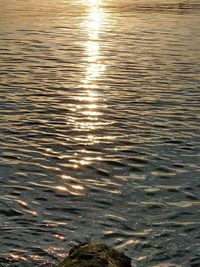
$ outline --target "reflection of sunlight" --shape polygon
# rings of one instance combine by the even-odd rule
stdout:
[[[93,40],[97,40],[99,36],[99,32],[102,20],[102,11],[97,7],[91,9],[90,16],[89,14],[87,25],[88,29],[90,29],[88,33],[90,39]]]
[[[85,115],[90,116],[88,117],[92,120],[94,119],[90,117],[95,117],[101,114],[101,112],[93,111],[83,111],[82,114]]]
[[[56,189],[59,191],[63,192],[67,192],[73,195],[79,195],[83,194],[84,188],[82,185],[67,185],[66,187],[64,186],[56,186]]]
[[[83,186],[77,185],[72,185],[72,189],[73,188],[77,190],[83,190],[85,188]]]
[[[85,0],[88,7],[88,15],[85,20],[82,24],[84,29],[88,36],[87,40],[83,43],[84,53],[84,60],[86,64],[84,66],[84,76],[81,80],[80,87],[84,89],[83,94],[77,97],[79,104],[76,105],[76,111],[85,116],[83,120],[78,120],[76,124],[77,128],[80,132],[84,130],[89,131],[94,130],[102,124],[99,120],[99,117],[102,113],[98,111],[99,107],[98,102],[98,96],[99,94],[97,90],[99,87],[98,81],[101,77],[105,69],[105,66],[102,62],[101,50],[100,41],[100,31],[101,31],[104,14],[100,6],[100,0]],[[84,136],[86,138],[85,142],[90,145],[98,142],[96,136],[88,134]],[[78,165],[82,165],[80,161]]]
[[[86,59],[88,63],[88,66],[86,66],[86,73],[85,77],[82,81],[82,84],[83,82],[85,88],[92,85],[98,87],[95,81],[96,78],[100,77],[103,72],[105,68],[105,67],[102,63],[100,58],[101,54],[99,40],[99,34],[102,22],[103,16],[102,11],[99,7],[98,5],[98,1],[92,1],[96,3],[96,5],[92,6],[86,22],[85,25],[87,29],[88,35],[88,41],[84,43],[85,48],[85,52],[87,57]]]
[[[54,237],[60,240],[64,240],[65,237],[61,235],[55,234],[57,235],[53,235]]]
[[[94,6],[98,6],[100,4],[101,0],[85,0],[87,1],[89,5]]]
[[[23,257],[18,255],[12,254],[10,254],[10,256],[13,260],[18,261],[26,261],[26,258]]]
[[[62,175],[61,178],[65,180],[71,180],[76,181],[76,179],[70,176],[66,175]]]
[[[87,74],[85,79],[83,81],[85,85],[86,87],[86,85],[91,83],[92,85],[95,81],[94,80],[101,76],[101,75],[104,70],[104,66],[101,66],[103,65],[96,63],[92,63],[94,64],[90,64],[86,69],[86,74]],[[92,59],[92,58],[93,57],[89,58]]]
[[[82,50],[81,56],[82,62],[81,67],[82,67],[80,80],[79,81],[79,89],[73,97],[75,103],[70,110],[75,115],[70,118],[70,123],[73,124],[73,130],[76,132],[72,138],[75,143],[87,145],[89,147],[100,142],[102,137],[103,136],[98,136],[101,129],[108,123],[99,118],[100,117],[105,106],[99,98],[100,92],[100,81],[102,80],[102,76],[105,70],[101,48],[102,41],[101,38],[101,34],[104,22],[105,14],[101,5],[101,0],[81,0],[83,4],[86,8],[87,16],[84,16],[81,25],[81,29],[80,33]],[[81,195],[86,193],[86,189],[83,183],[75,178],[62,173],[61,178],[62,183],[54,188],[60,194],[71,193],[69,194]],[[67,163],[65,163],[61,166],[72,167],[76,169],[80,168],[84,169],[87,165],[91,165],[93,161],[100,160],[94,157],[88,157],[88,151],[91,153],[90,148],[88,150],[76,152],[73,156],[69,158]]]
[[[85,190],[84,186],[80,184],[79,180],[74,177],[72,177],[68,175],[63,175],[60,177],[66,181],[65,186],[61,185],[63,186],[57,186],[56,188],[57,190],[65,192],[65,191],[71,193],[69,194],[79,195],[83,194],[84,190]],[[76,161],[74,160],[74,162],[78,162]],[[84,165],[84,164],[85,163],[81,164]],[[78,163],[80,163],[79,161]]]
[[[67,189],[63,186],[56,186],[56,189],[62,191],[67,191]]]
[[[90,62],[94,62],[97,61],[99,54],[99,44],[96,42],[92,41],[88,41],[85,46],[86,46],[86,49],[85,49],[87,53],[88,57],[88,61]]]

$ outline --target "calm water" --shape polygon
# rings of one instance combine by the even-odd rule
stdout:
[[[0,265],[11,267],[50,266],[62,259],[73,245],[86,240],[99,240],[124,252],[133,259],[133,266],[161,267],[174,266],[200,266],[200,142],[200,89],[199,85],[200,55],[200,4],[196,1],[104,0],[100,1],[84,0],[0,0],[0,183]]]

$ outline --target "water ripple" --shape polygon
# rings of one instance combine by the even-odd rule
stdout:
[[[90,1],[77,0],[71,1],[30,1],[2,0],[0,4],[0,58],[1,62],[0,81],[0,228],[1,241],[0,265],[12,267],[52,266],[66,256],[67,251],[74,245],[84,241],[99,240],[124,252],[133,259],[133,266],[169,267],[174,266],[199,266],[199,207],[200,203],[199,162],[200,111],[199,104],[200,97],[199,86],[199,4],[197,0],[185,1],[161,1],[132,0],[118,1],[112,0]]]

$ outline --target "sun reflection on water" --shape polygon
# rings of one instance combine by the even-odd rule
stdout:
[[[104,20],[104,12],[100,6],[101,2],[100,0],[91,0],[86,2],[88,6],[88,14],[85,19],[82,23],[82,26],[87,35],[87,39],[82,43],[83,47],[84,57],[84,75],[80,81],[80,86],[83,90],[81,95],[77,97],[78,103],[76,106],[77,111],[87,118],[86,120],[79,121],[77,127],[82,131],[83,129],[94,130],[101,125],[98,117],[102,115],[99,104],[99,80],[102,76],[105,69],[105,65],[102,61],[101,48],[101,41],[100,34],[101,30]],[[85,140],[89,145],[96,143],[96,139],[94,135],[90,134],[86,135],[87,140]],[[105,107],[101,105],[101,108]]]
[[[86,0],[90,6],[99,6],[99,5],[101,2],[101,0]]]
[[[82,84],[84,88],[89,88],[91,89],[98,88],[96,81],[97,78],[100,77],[105,69],[105,65],[102,63],[101,59],[100,40],[100,36],[99,36],[103,20],[103,13],[102,9],[98,6],[98,1],[92,1],[96,3],[95,5],[91,5],[88,17],[84,23],[84,25],[87,31],[88,36],[88,40],[84,43],[84,46],[87,64],[86,69],[85,76],[83,80],[82,79]]]
[[[82,22],[81,23],[81,33],[85,37],[81,44],[82,46],[82,75],[79,81],[79,89],[78,94],[75,94],[74,98],[75,102],[75,106],[73,107],[74,117],[72,118],[74,129],[76,133],[73,137],[73,141],[79,144],[83,144],[89,147],[84,150],[76,151],[69,160],[69,164],[74,166],[74,169],[83,168],[97,160],[96,156],[92,157],[89,153],[90,147],[100,142],[100,138],[98,135],[98,131],[102,131],[102,127],[105,127],[105,122],[101,118],[103,111],[106,106],[102,101],[101,94],[100,82],[105,71],[105,63],[104,63],[101,49],[101,34],[105,21],[105,14],[101,6],[101,0],[90,0],[82,1],[82,5],[86,6],[87,13]],[[61,175],[62,183],[55,188],[61,193],[67,192],[76,195],[86,194],[84,183],[83,183],[77,178],[69,176],[67,173]]]

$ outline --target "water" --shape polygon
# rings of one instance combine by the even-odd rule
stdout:
[[[200,233],[199,229],[200,209],[200,183],[199,179],[200,163],[199,139],[200,135],[200,98],[199,75],[200,64],[199,25],[200,6],[197,1],[130,1],[105,0],[100,1],[78,0],[19,0],[0,0],[0,147],[0,262],[2,266],[15,267],[50,266],[62,259],[73,245],[88,240],[98,240],[126,253],[133,259],[133,266],[200,266]]]

